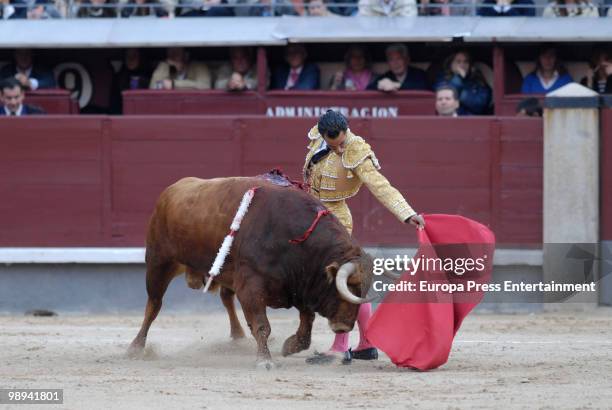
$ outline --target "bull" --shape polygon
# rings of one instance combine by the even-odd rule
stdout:
[[[322,218],[307,240],[296,244],[289,241],[303,235],[324,205],[303,190],[279,185],[261,177],[235,177],[204,180],[190,177],[180,180],[163,191],[157,202],[149,224],[146,242],[146,288],[148,296],[143,323],[129,350],[131,354],[140,352],[145,346],[148,330],[161,309],[163,296],[171,280],[184,272],[189,286],[195,289],[201,288],[245,192],[252,187],[259,187],[239,230],[220,274],[215,277],[211,289],[221,288],[221,296],[229,314],[233,337],[239,337],[242,331],[233,307],[233,294],[239,299],[248,326],[257,343],[257,365],[268,369],[274,366],[267,343],[271,330],[265,308],[295,308],[299,311],[300,323],[297,332],[284,341],[282,355],[287,356],[309,348],[315,312],[328,319],[329,326],[335,333],[348,332],[354,327],[359,304],[369,301],[364,297],[371,284],[373,260],[347,231],[336,217],[330,214]]]

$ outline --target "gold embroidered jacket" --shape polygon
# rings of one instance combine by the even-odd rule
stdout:
[[[310,185],[311,193],[325,203],[342,201],[356,195],[362,185],[365,184],[375,197],[402,222],[416,213],[410,206],[398,190],[393,187],[389,182],[378,170],[381,168],[377,159],[369,144],[362,138],[347,130],[347,136],[344,153],[340,156],[332,151],[315,164],[311,164],[312,157],[320,148],[324,142],[315,125],[307,135],[310,140],[303,170],[304,176],[304,181]]]

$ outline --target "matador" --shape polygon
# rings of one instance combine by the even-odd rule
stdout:
[[[351,234],[353,227],[352,216],[346,200],[356,195],[364,184],[381,203],[402,222],[410,223],[418,228],[424,228],[424,219],[415,212],[402,195],[379,171],[381,167],[370,145],[362,138],[352,133],[348,127],[348,122],[342,114],[329,109],[308,133],[309,143],[303,171],[304,180],[308,185],[311,194],[322,201],[326,206],[340,221]],[[378,359],[378,350],[365,339],[366,325],[372,313],[371,303],[361,304],[357,319],[360,336],[360,342],[353,352],[349,347],[349,333],[337,334],[331,348],[325,353],[317,353],[307,359],[307,363],[314,364],[330,363],[340,356],[345,364],[353,359],[372,360]]]

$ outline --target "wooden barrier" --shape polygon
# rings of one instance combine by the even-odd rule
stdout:
[[[612,240],[612,97],[607,97],[607,107],[600,111],[601,125],[601,134],[600,147],[601,153],[600,157],[601,165],[600,179],[601,193],[601,213],[600,226],[601,224],[600,237],[601,240]]]
[[[72,99],[69,91],[61,89],[45,89],[43,90],[39,90],[27,92],[25,100],[27,104],[35,105],[43,109],[48,114],[78,114],[79,112],[78,102]]]
[[[211,177],[260,174],[277,166],[294,178],[299,180],[306,150],[306,133],[315,122],[307,118],[267,118],[263,116],[225,117],[184,116],[64,117],[0,118],[3,148],[0,152],[0,193],[5,199],[0,206],[0,246],[143,246],[147,222],[157,197],[166,186],[185,176]],[[458,213],[491,225],[500,244],[539,243],[542,235],[542,122],[531,118],[455,118],[405,117],[397,119],[352,119],[351,130],[367,138],[379,157],[384,175],[402,192],[417,211],[425,213]],[[349,203],[354,215],[356,237],[366,245],[404,245],[415,242],[414,229],[397,221],[365,189]]]
[[[217,115],[265,115],[269,117],[318,117],[326,108],[333,107],[339,109],[349,117],[389,118],[410,115],[435,115],[434,93],[426,91],[403,91],[395,93],[384,93],[376,91],[349,92],[341,91],[269,91],[261,94],[257,92],[231,92],[215,90],[206,91],[152,90],[133,90],[123,92],[124,113],[130,115],[187,115],[194,114]]]

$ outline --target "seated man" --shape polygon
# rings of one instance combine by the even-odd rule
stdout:
[[[369,90],[378,90],[388,92],[402,90],[423,90],[427,89],[426,78],[424,71],[410,66],[410,57],[408,49],[404,44],[392,44],[386,48],[386,57],[390,70],[375,79],[368,87]]]
[[[234,16],[233,8],[229,7],[226,0],[179,0],[176,12],[176,17],[229,17]]]
[[[33,90],[49,88],[56,88],[56,83],[54,77],[51,71],[42,67],[33,64],[32,52],[28,49],[16,49],[14,52],[14,63],[8,65],[2,68],[0,72],[0,78],[14,77],[18,80],[24,89],[29,90]]]
[[[24,88],[18,80],[14,78],[8,78],[2,82],[0,87],[3,107],[0,111],[0,116],[19,116],[44,114],[43,110],[37,107],[29,105],[23,103],[25,96]]]
[[[387,16],[400,17],[417,16],[417,5],[415,0],[359,0],[358,7],[359,8],[358,15],[361,16]]]
[[[27,12],[28,4],[23,0],[0,0],[0,20],[17,19],[27,19]]]
[[[211,79],[208,67],[203,63],[190,61],[188,52],[183,48],[177,47],[167,49],[167,56],[166,60],[159,63],[152,76],[149,88],[154,89],[211,89]]]
[[[78,5],[77,18],[117,18],[116,0],[84,0],[80,2],[75,2],[75,5]]]
[[[225,64],[219,68],[214,85],[215,89],[234,91],[255,90],[257,87],[257,74],[253,62],[253,50],[245,47],[234,47],[229,49],[230,59],[230,64]]]
[[[478,9],[477,13],[479,16],[490,17],[534,17],[536,9],[532,0],[485,0]]]
[[[271,89],[298,90],[315,90],[320,88],[320,72],[318,66],[312,63],[306,63],[307,53],[305,47],[300,44],[290,44],[286,50],[286,60],[287,64],[276,69],[272,78]]]
[[[457,90],[449,85],[443,85],[438,87],[436,91],[436,98],[435,105],[436,111],[438,116],[453,117],[457,117],[459,114],[459,105],[460,105],[458,97]]]

